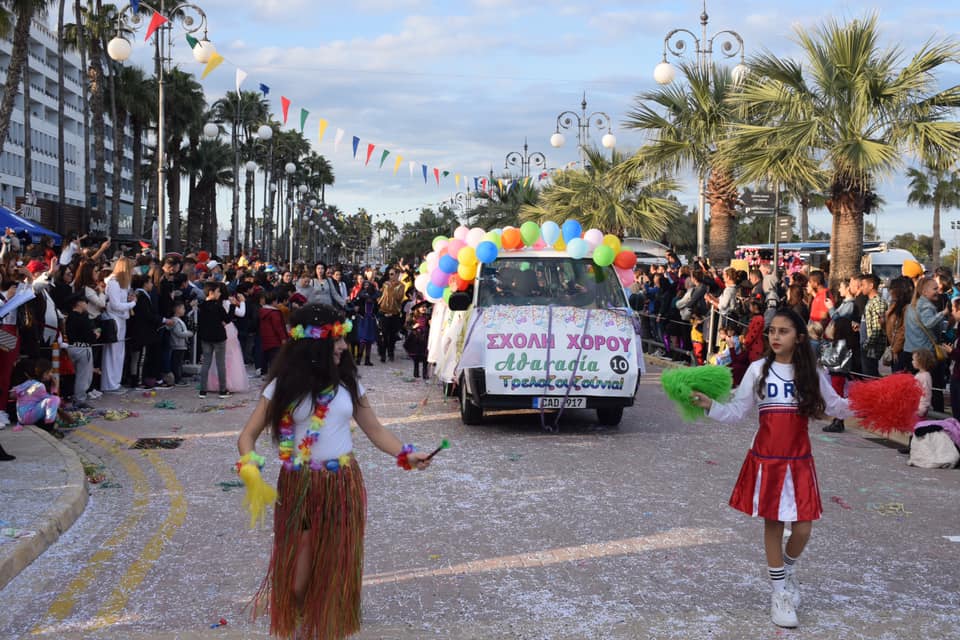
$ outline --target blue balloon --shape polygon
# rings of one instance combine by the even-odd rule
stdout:
[[[589,250],[589,246],[586,241],[578,237],[574,237],[567,243],[566,248],[568,255],[575,259],[580,259],[585,257]]]
[[[458,260],[449,255],[445,255],[440,258],[438,265],[439,269],[444,272],[450,274],[456,273],[459,265]]]
[[[541,234],[544,241],[548,246],[553,246],[561,236],[561,231],[560,227],[556,222],[550,221],[546,221],[541,226]]]
[[[436,299],[442,299],[444,291],[444,287],[440,287],[436,285],[431,282],[427,285],[426,292],[429,297]]]
[[[572,240],[581,236],[582,228],[579,222],[575,220],[569,219],[563,223],[561,230],[564,241],[568,243]]]
[[[485,264],[492,264],[497,258],[498,254],[498,250],[495,244],[490,241],[483,241],[476,246],[476,255],[479,262]]]

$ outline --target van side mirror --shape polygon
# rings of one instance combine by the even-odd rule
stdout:
[[[452,311],[464,311],[468,309],[472,302],[472,296],[466,292],[455,292],[450,295],[448,301],[448,308]]]

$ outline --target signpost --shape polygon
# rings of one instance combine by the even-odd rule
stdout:
[[[771,215],[774,213],[776,196],[774,192],[745,192],[740,196],[745,208],[745,212],[749,215]]]
[[[790,215],[779,215],[776,220],[776,232],[778,241],[783,242],[790,242],[792,238],[793,233],[794,217]]]

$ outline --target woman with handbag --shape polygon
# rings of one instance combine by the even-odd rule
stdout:
[[[117,326],[117,341],[104,346],[101,369],[101,390],[106,393],[123,393],[121,385],[125,352],[126,324],[131,311],[137,304],[129,289],[132,277],[132,261],[121,256],[117,261],[110,276],[106,280],[105,292],[107,301],[105,316],[115,321]]]
[[[930,277],[922,277],[917,284],[912,303],[905,311],[905,336],[904,349],[900,356],[900,362],[904,370],[914,371],[912,361],[914,352],[926,348],[936,355],[937,364],[931,372],[934,388],[932,402],[932,407],[935,411],[942,412],[944,408],[943,388],[945,381],[945,368],[946,352],[940,345],[939,335],[943,321],[949,317],[950,307],[938,312],[936,308],[939,297],[938,285],[935,279]]]
[[[884,364],[891,367],[893,373],[903,370],[899,355],[904,351],[905,338],[905,322],[904,318],[906,309],[912,302],[914,287],[912,280],[905,277],[898,277],[891,281],[888,289],[890,296],[890,302],[885,317],[885,331],[889,345],[883,359]]]

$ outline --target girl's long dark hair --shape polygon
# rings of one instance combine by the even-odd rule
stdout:
[[[797,335],[797,340],[792,357],[792,363],[794,371],[794,384],[797,395],[799,414],[808,417],[821,417],[827,407],[820,391],[820,381],[816,355],[810,345],[806,325],[797,313],[790,309],[784,309],[777,312],[774,316],[788,319],[794,327]],[[765,398],[766,381],[775,358],[773,351],[768,346],[763,363],[762,373],[757,382],[756,387],[757,396],[761,399]]]
[[[268,382],[276,381],[274,395],[267,407],[267,420],[275,443],[279,441],[279,425],[284,412],[307,396],[314,398],[324,389],[331,386],[335,388],[342,384],[349,392],[354,408],[361,403],[356,365],[348,348],[341,352],[339,365],[334,367],[333,356],[334,337],[323,339],[309,339],[290,340],[283,345],[268,374]],[[311,304],[299,309],[290,316],[291,326],[303,325],[320,326],[344,321],[345,315],[329,305]]]

